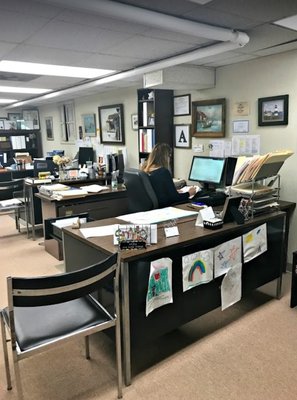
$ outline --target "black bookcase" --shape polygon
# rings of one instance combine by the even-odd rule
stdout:
[[[173,149],[173,90],[153,89],[138,89],[138,134],[139,156],[139,164],[143,163],[145,161],[153,147],[157,143],[166,143]],[[173,155],[171,168],[173,173]]]
[[[38,157],[42,157],[41,135],[39,130],[0,130],[0,161],[3,166],[7,166],[9,162],[15,155],[15,153],[27,152],[31,155],[32,159]]]

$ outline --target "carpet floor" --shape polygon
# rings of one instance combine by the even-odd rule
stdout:
[[[276,281],[264,286],[245,299],[224,311],[217,309],[165,336],[144,348],[140,348],[133,360],[132,386],[124,387],[124,399],[131,400],[297,400],[297,310],[289,307],[291,273],[285,273],[283,283],[283,297],[279,300],[275,299]],[[91,339],[91,361],[84,359],[84,341],[75,341],[50,351],[22,361],[20,365],[25,398],[29,400],[106,400],[117,399],[115,357],[113,341],[103,334],[96,334]],[[34,241],[28,239],[24,233],[19,234],[15,229],[14,222],[9,216],[0,216],[0,307],[6,306],[6,276],[28,276],[47,275],[60,272],[63,264],[44,251],[41,237]],[[3,355],[0,348],[0,400],[16,400],[16,390],[6,391]]]

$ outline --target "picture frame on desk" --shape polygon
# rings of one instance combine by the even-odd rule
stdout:
[[[220,99],[207,100],[192,102],[192,136],[199,138],[219,138],[225,136],[225,123],[226,101],[225,97]]]
[[[101,143],[112,144],[125,144],[124,119],[123,104],[116,104],[114,105],[110,105],[106,106],[98,107],[99,118],[100,136]]]
[[[178,125],[174,125],[174,147],[179,148],[185,148],[190,149],[191,147],[191,125],[189,124],[176,124]]]
[[[182,95],[174,96],[173,98],[174,116],[183,116],[190,115],[191,113],[191,106],[190,108],[191,100],[191,95],[189,94],[185,94],[187,95]]]
[[[258,125],[261,126],[288,125],[288,111],[289,95],[279,95],[281,96],[276,96],[261,98],[258,99]]]

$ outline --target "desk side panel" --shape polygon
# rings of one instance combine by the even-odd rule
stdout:
[[[163,257],[168,257],[173,260],[172,277],[173,304],[166,305],[155,310],[146,317],[145,315],[146,297],[150,268],[150,263],[156,258],[150,257],[144,260],[129,263],[130,308],[130,320],[131,342],[132,349],[149,341],[171,331],[188,322],[216,308],[221,305],[221,297],[220,288],[223,277],[218,278],[208,283],[197,286],[183,293],[182,286],[182,256],[211,248],[250,231],[251,227],[243,226],[239,233],[227,233],[224,239],[214,237],[210,240],[197,240],[197,243],[184,247],[175,251],[168,251],[164,250]],[[283,259],[283,233],[284,215],[276,219],[267,221],[268,250],[257,258],[243,265],[242,284],[242,293],[244,297],[253,290],[277,278],[281,275]]]

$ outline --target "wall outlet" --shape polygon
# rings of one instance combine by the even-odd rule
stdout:
[[[194,152],[203,152],[204,150],[204,145],[202,144],[197,144],[199,145],[195,145],[193,148]]]

